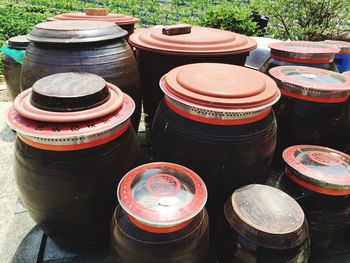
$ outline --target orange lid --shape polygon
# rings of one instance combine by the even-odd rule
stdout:
[[[163,77],[161,81],[161,87],[167,96],[175,100],[179,100],[183,103],[191,103],[212,108],[220,108],[232,110],[251,109],[270,106],[278,100],[280,93],[276,84],[271,78],[264,74],[244,67],[226,64],[214,63],[198,63],[196,64],[190,64],[178,67],[172,70]]]
[[[106,15],[89,15],[85,13],[62,13],[64,14],[57,15],[49,19],[50,21],[61,20],[86,20],[105,21],[112,22],[118,24],[116,25],[136,24],[140,22],[140,19],[130,16],[122,14],[118,14],[110,13]]]
[[[216,54],[220,55],[225,54],[236,54],[245,53],[255,49],[257,45],[255,40],[249,37],[228,31],[210,28],[200,27],[192,27],[189,33],[184,33],[176,35],[168,35],[163,33],[163,27],[153,27],[151,28],[138,29],[129,38],[130,43],[135,47],[140,49],[153,51],[161,53],[197,55],[211,55]]]

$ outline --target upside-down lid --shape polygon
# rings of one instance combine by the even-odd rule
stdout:
[[[88,73],[59,73],[41,79],[34,83],[33,87],[24,91],[17,96],[7,115],[7,119],[9,126],[27,139],[38,143],[54,145],[55,144],[65,145],[78,144],[110,138],[110,135],[116,136],[121,127],[117,127],[126,122],[134,111],[135,104],[130,97],[122,93],[120,89],[113,85],[105,82],[102,78],[96,75]]]
[[[322,43],[329,45],[333,45],[341,50],[336,54],[350,54],[350,42],[341,41],[331,40],[326,40],[321,42]]]
[[[328,148],[319,146],[307,145],[297,145],[285,149],[283,153],[283,158],[287,165],[287,175],[298,184],[308,189],[322,194],[333,195],[345,195],[350,194],[350,156],[344,153]]]
[[[129,37],[130,44],[135,47],[144,50],[153,51],[159,53],[191,55],[214,55],[235,54],[246,53],[255,49],[257,44],[255,40],[246,36],[228,31],[210,28],[200,27],[192,27],[189,33],[174,35],[163,34],[163,28],[157,27],[138,29]]]
[[[270,69],[269,73],[274,79],[281,90],[282,94],[300,99],[318,102],[340,102],[348,99],[350,88],[350,79],[343,75],[332,71],[309,67],[293,66],[281,66]]]
[[[205,184],[199,176],[191,170],[180,165],[169,163],[157,162],[159,163],[149,163],[138,167],[132,170],[125,175],[119,184],[118,189],[118,200],[123,209],[131,216],[143,224],[154,227],[165,228],[178,225],[193,218],[203,209],[207,199],[207,192]]]
[[[216,63],[199,63],[195,64],[190,64],[178,67],[172,70],[163,77],[160,85],[165,94],[170,97],[183,103],[196,104],[213,108],[236,109],[247,109],[271,106],[279,99],[280,93],[276,84],[271,78],[264,74],[254,70],[239,66]]]
[[[96,42],[120,38],[126,36],[128,32],[122,29],[114,23],[110,22],[100,21],[96,21],[77,20],[73,21],[58,21],[46,22],[40,23],[35,26],[31,32],[27,37],[31,41],[35,42],[52,43],[81,43]]]
[[[256,184],[251,184],[237,189],[226,203],[224,207],[225,216],[232,228],[242,236],[265,248],[280,249],[289,249],[300,245],[305,241],[308,236],[308,227],[303,210],[294,199],[282,191],[269,186]]]
[[[333,61],[336,53],[337,53],[341,50],[334,46],[326,45],[319,42],[303,41],[292,41],[288,42],[280,42],[268,44],[271,49],[271,57],[280,60],[286,61],[303,63],[310,64],[324,64],[329,63]]]
[[[57,15],[49,19],[52,20],[87,20],[102,21],[106,21],[116,23],[117,25],[121,25],[136,24],[140,22],[140,19],[130,16],[122,14],[108,13],[106,13],[102,15],[91,15],[84,13],[62,13],[64,14]]]
[[[29,44],[29,41],[25,35],[18,35],[20,36],[11,37],[8,41],[8,47],[13,49],[24,50],[26,49]]]

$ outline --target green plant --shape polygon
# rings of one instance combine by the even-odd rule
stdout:
[[[296,40],[322,40],[327,38],[336,39],[350,39],[349,31],[350,29],[350,0],[286,0],[255,0],[253,4],[254,8],[262,14],[269,16],[269,30],[271,35],[276,38]]]
[[[248,35],[255,35],[261,33],[256,23],[252,21],[251,12],[251,7],[247,4],[243,4],[238,1],[233,1],[231,2],[224,2],[218,5],[209,7],[204,11],[198,14],[198,17],[193,17],[188,21],[194,24],[199,24],[199,25],[227,30]]]

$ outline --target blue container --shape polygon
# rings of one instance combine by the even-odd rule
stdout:
[[[340,73],[342,73],[346,71],[350,71],[350,43],[348,42],[342,41],[326,40],[322,42],[330,45],[334,45],[339,48],[340,48],[341,51],[340,52],[336,54],[334,61],[336,64]]]

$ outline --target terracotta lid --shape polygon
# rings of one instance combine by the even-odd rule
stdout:
[[[182,166],[176,164],[159,162],[160,163],[150,163],[137,167],[126,174],[120,182],[118,188],[118,199],[121,206],[132,218],[145,225],[158,228],[167,228],[179,225],[192,219],[203,209],[207,199],[207,192],[205,184],[199,176],[191,170]]]
[[[190,64],[178,67],[172,70],[161,79],[161,87],[166,95],[176,100],[191,104],[196,104],[213,108],[235,110],[250,109],[270,106],[276,102],[280,95],[279,89],[273,80],[265,74],[244,67],[226,64],[214,63],[199,63],[195,64]]]
[[[309,67],[293,66],[281,66],[270,69],[269,73],[274,79],[284,95],[304,100],[319,102],[340,102],[345,101],[348,99],[350,88],[350,79],[343,75],[332,71]]]
[[[123,37],[127,35],[127,31],[123,30],[114,23],[110,22],[98,21],[92,21],[76,20],[74,21],[58,21],[46,22],[40,23],[35,26],[32,31],[27,37],[31,41],[35,42],[52,43],[78,43],[95,42],[109,40]]]
[[[297,145],[287,148],[283,153],[283,158],[287,165],[287,175],[298,184],[312,191],[328,195],[346,195],[350,194],[350,156],[344,153],[328,148],[319,146],[307,145]]]
[[[154,27],[152,28],[137,29],[129,38],[130,44],[139,49],[153,51],[159,53],[190,55],[224,55],[246,53],[256,48],[256,41],[249,37],[228,31],[210,28],[200,27],[192,27],[190,33],[171,35],[163,34],[163,27]]]
[[[89,73],[61,73],[46,77],[36,82],[33,87],[24,91],[17,96],[7,115],[7,122],[12,129],[18,132],[19,136],[29,144],[39,148],[56,150],[59,145],[64,150],[72,150],[86,148],[99,143],[104,143],[111,139],[116,138],[121,133],[125,131],[130,125],[128,121],[134,110],[135,105],[132,99],[127,95],[122,93],[120,89],[97,76]]]
[[[336,53],[339,54],[350,54],[350,42],[341,41],[331,40],[327,40],[320,42],[323,43],[327,45],[332,45],[340,49],[340,52]]]
[[[323,44],[319,42],[303,41],[292,41],[288,42],[280,42],[268,44],[271,49],[271,57],[279,60],[293,62],[309,64],[324,64],[329,63],[333,61],[336,53],[337,53],[341,50],[336,47]]]
[[[62,13],[64,14],[57,15],[49,19],[53,21],[58,20],[87,20],[102,21],[106,21],[116,23],[117,25],[121,25],[136,24],[140,22],[140,19],[130,16],[122,14],[106,13],[102,15],[91,15],[84,13]]]
[[[13,49],[24,50],[26,49],[29,44],[29,41],[25,35],[18,35],[20,36],[11,37],[8,41],[8,47]]]
[[[245,238],[263,247],[273,249],[290,249],[301,245],[308,237],[308,228],[304,213],[302,209],[294,199],[282,191],[266,185],[252,184],[240,188],[235,191],[230,199],[226,203],[224,209],[225,217],[233,229]]]

